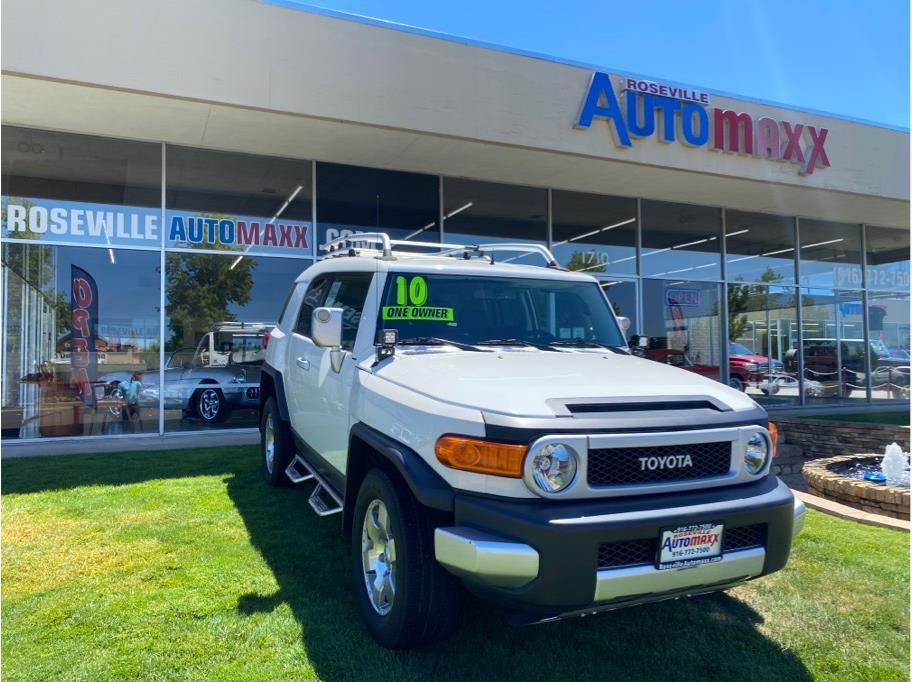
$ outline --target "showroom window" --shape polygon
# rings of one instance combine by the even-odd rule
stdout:
[[[762,404],[769,406],[793,405],[800,401],[800,393],[797,351],[798,347],[797,301],[795,287],[740,284],[728,284],[728,347],[729,383],[745,392]]]
[[[554,190],[552,194],[552,251],[559,263],[570,270],[583,271],[593,274],[636,274],[637,203],[635,199]]]
[[[599,284],[606,295],[616,315],[620,317],[627,317],[631,322],[630,326],[625,333],[625,337],[628,341],[632,335],[638,334],[640,328],[637,291],[637,283],[633,280],[624,280],[608,277],[599,276]]]
[[[685,279],[721,280],[721,211],[717,209],[692,205],[643,200],[643,226],[641,256],[641,274],[645,276],[666,277]]]
[[[721,326],[719,285],[714,283],[673,280],[659,280],[645,279],[642,284],[644,318],[642,322],[643,335],[649,338],[645,346],[638,346],[639,338],[634,338],[634,345],[642,349],[643,355],[652,360],[679,367],[716,380],[721,380]]]
[[[313,257],[312,210],[312,164],[308,161],[169,146],[167,150],[166,195],[166,246],[172,248],[232,251],[241,254],[277,254],[302,257]]]
[[[8,239],[113,247],[160,247],[162,235],[160,222],[161,145],[4,126],[2,132],[2,202],[3,206],[2,237]]]
[[[317,163],[317,195],[318,247],[330,240],[358,233],[383,231],[388,233],[392,239],[439,242],[439,178],[435,176],[327,163]]]
[[[164,394],[165,431],[179,431],[221,427],[256,426],[260,376],[265,353],[264,336],[275,326],[282,311],[282,297],[276,292],[284,292],[311,261],[302,259],[248,256],[239,261],[232,254],[168,253],[166,259],[165,389]]]
[[[4,362],[2,393],[3,439],[89,436],[158,432],[160,305],[159,253],[153,252],[4,242],[2,251]]]
[[[729,281],[790,285],[795,283],[795,239],[794,218],[767,214],[726,210],[726,276]]]
[[[314,245],[312,217],[312,163],[308,161],[168,146],[166,150],[166,216],[165,313],[164,422],[166,431],[256,426],[260,376],[264,359],[264,337],[275,326],[282,311],[282,302],[298,275],[313,262]]]
[[[862,286],[861,259],[861,225],[806,219],[801,219],[799,224],[801,245],[800,254],[800,261],[801,286],[830,288],[829,287],[849,289]]]
[[[2,381],[3,439],[129,434],[158,431],[158,376],[160,335],[161,145],[4,126],[2,132],[2,250],[4,366]]]
[[[901,229],[865,226],[866,250],[866,288],[871,289],[908,292],[910,288],[910,228]]]
[[[867,398],[866,380],[867,366],[865,347],[862,308],[862,295],[860,291],[838,291],[823,289],[801,289],[804,367],[803,388],[807,404],[835,403],[862,400]],[[787,366],[790,371],[797,371],[797,358]]]
[[[443,178],[444,207],[444,242],[458,244],[478,244],[498,242],[522,242],[547,244],[547,219],[548,205],[547,190],[535,188],[454,178]],[[540,257],[524,252],[505,252],[496,254],[495,259],[504,262],[543,264]]]
[[[905,293],[874,291],[868,292],[868,322],[872,384],[872,399],[878,400],[891,399],[909,400],[910,380],[910,301],[908,288]]]

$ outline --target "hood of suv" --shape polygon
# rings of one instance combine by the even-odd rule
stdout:
[[[557,399],[637,397],[642,398],[660,396],[673,399],[677,397],[712,396],[734,410],[756,408],[755,403],[745,395],[722,384],[694,373],[645,359],[609,352],[458,352],[400,353],[373,370],[376,376],[427,396],[453,404],[489,412],[532,417],[551,417],[555,414],[545,401]]]

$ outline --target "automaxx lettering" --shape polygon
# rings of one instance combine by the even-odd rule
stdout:
[[[600,118],[608,121],[618,147],[627,148],[633,146],[633,138],[645,138],[657,134],[660,142],[669,143],[679,140],[687,146],[704,147],[724,153],[734,153],[796,164],[801,174],[812,174],[816,168],[830,167],[825,147],[829,129],[764,116],[755,118],[749,114],[716,107],[708,109],[709,97],[703,93],[683,88],[652,83],[630,78],[617,79],[624,102],[622,106],[611,78],[607,73],[594,72],[574,127],[589,128],[594,119]]]

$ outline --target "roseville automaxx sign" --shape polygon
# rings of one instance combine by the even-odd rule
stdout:
[[[612,131],[616,144],[622,148],[632,147],[634,139],[657,135],[661,142],[669,143],[678,142],[690,147],[704,147],[712,151],[737,154],[796,164],[800,174],[811,174],[816,169],[830,166],[825,147],[828,129],[791,121],[778,120],[767,116],[754,118],[750,114],[709,106],[711,97],[706,93],[687,88],[631,78],[612,77],[605,73],[595,72],[586,91],[575,127],[589,129],[594,119],[604,119]]]

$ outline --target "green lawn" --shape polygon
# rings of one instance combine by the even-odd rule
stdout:
[[[499,612],[470,599],[456,637],[435,647],[393,653],[377,647],[360,626],[350,586],[346,547],[338,531],[338,517],[318,518],[306,506],[307,489],[269,489],[261,482],[254,447],[231,448],[8,460],[3,463],[2,493],[3,672],[8,680],[213,679],[236,680],[319,679],[568,679],[715,679],[719,680],[908,679],[909,534],[861,525],[811,512],[787,570],[720,595],[657,604],[553,624],[513,629]]]

